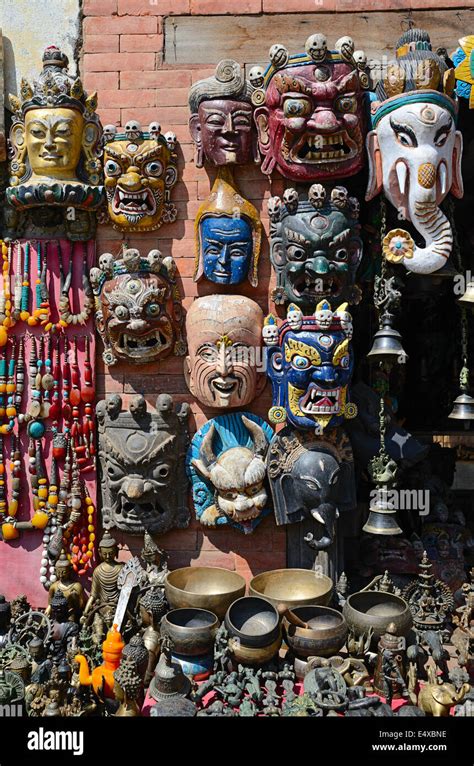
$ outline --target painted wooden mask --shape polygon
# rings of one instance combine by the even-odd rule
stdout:
[[[220,528],[229,525],[246,534],[251,533],[270,509],[265,483],[266,477],[265,457],[273,432],[266,422],[252,413],[236,413],[219,416],[207,422],[193,437],[187,456],[187,469],[192,485],[193,499],[197,518],[204,526]]]
[[[189,441],[187,426],[189,404],[181,404],[175,409],[172,397],[167,394],[160,394],[156,403],[156,413],[148,413],[145,398],[138,396],[131,400],[129,410],[123,410],[121,397],[116,394],[98,403],[96,410],[98,419],[99,457],[101,469],[102,523],[106,529],[113,527],[132,534],[162,534],[174,527],[180,528],[188,526],[190,516],[187,506],[187,480],[185,466],[185,456]]]
[[[301,198],[293,187],[284,191],[283,198],[273,197],[267,202],[271,224],[270,230],[271,260],[277,276],[277,285],[271,296],[276,303],[292,302],[309,313],[323,298],[335,304],[344,301],[354,303],[358,300],[355,284],[355,276],[362,254],[362,241],[359,235],[360,228],[358,218],[360,205],[356,198],[350,197],[345,187],[337,186],[330,193],[320,184],[312,184],[307,198]]]
[[[79,78],[74,79],[67,74],[68,59],[57,47],[51,46],[44,51],[42,72],[32,86],[23,78],[19,96],[10,95],[10,102],[14,114],[10,134],[13,155],[9,165],[10,173],[9,186],[6,191],[6,198],[14,214],[25,214],[31,211],[34,218],[37,208],[57,208],[38,218],[38,225],[57,226],[63,217],[58,208],[74,208],[79,217],[86,218],[101,205],[103,198],[101,179],[102,166],[100,161],[102,128],[95,112],[97,105],[97,93],[87,95]],[[70,238],[89,238],[92,232],[92,224],[85,223],[83,235]],[[74,235],[74,225],[69,228]]]
[[[192,394],[203,404],[211,408],[230,409],[247,405],[262,391],[265,385],[261,354],[261,336],[263,324],[263,313],[258,304],[246,297],[235,295],[211,295],[194,300],[186,315],[186,328],[189,354],[186,358],[184,370],[187,384]]]
[[[454,92],[454,70],[449,68],[443,59],[432,51],[429,35],[422,30],[413,29],[403,35],[397,45],[397,59],[389,64],[385,77],[377,86],[377,101],[372,103],[372,129],[367,138],[370,174],[366,199],[371,199],[382,191],[399,212],[399,217],[412,223],[425,241],[424,247],[415,244],[410,234],[401,227],[390,231],[383,241],[383,254],[391,263],[401,263],[410,271],[421,274],[430,274],[445,266],[452,250],[453,236],[451,224],[439,206],[450,191],[456,198],[464,195],[461,173],[462,135],[456,130],[457,108]]]
[[[350,401],[349,390],[354,364],[354,358],[351,341],[352,333],[351,315],[347,312],[347,304],[342,304],[334,313],[328,301],[320,301],[313,315],[305,317],[295,304],[290,304],[286,319],[277,331],[279,336],[275,337],[276,319],[272,314],[266,318],[263,335],[267,350],[267,373],[272,383],[273,405],[269,413],[270,421],[276,423],[288,422],[299,429],[314,429],[316,433],[321,433],[327,428],[338,426],[347,418],[356,417],[357,407]]]
[[[247,279],[253,287],[258,284],[258,264],[260,255],[262,228],[258,212],[252,204],[241,196],[235,185],[230,170],[226,167],[219,170],[210,195],[199,209],[195,222],[195,232],[196,248],[194,281],[204,278],[219,285],[239,284]]]
[[[103,359],[109,367],[121,361],[139,365],[157,362],[173,354],[182,355],[187,351],[183,336],[183,326],[184,320],[180,296],[175,277],[176,267],[172,257],[163,258],[159,250],[151,250],[146,257],[142,257],[137,249],[125,249],[119,259],[108,253],[101,255],[98,268],[91,269],[90,276],[96,299],[96,325],[104,345]]]
[[[202,167],[205,159],[214,166],[233,165],[243,165],[257,159],[256,136],[252,117],[251,90],[250,83],[246,81],[240,65],[235,61],[226,59],[219,62],[212,77],[194,83],[189,92],[189,106],[191,114],[189,125],[191,134],[195,147],[195,162],[197,167]]]
[[[294,181],[307,182],[346,178],[362,170],[364,159],[364,139],[366,130],[365,107],[365,92],[371,84],[366,69],[367,60],[363,51],[355,51],[352,38],[344,37],[337,41],[333,51],[328,50],[325,36],[318,34],[309,37],[305,45],[305,52],[291,56],[283,45],[272,45],[269,54],[271,62],[263,75],[263,84],[252,93],[252,100],[255,107],[254,117],[257,127],[259,148],[263,157],[262,172],[270,175],[275,167],[286,178]]]
[[[123,232],[149,231],[158,229],[163,223],[173,222],[177,215],[177,210],[170,200],[171,191],[177,180],[176,136],[172,133],[162,135],[159,123],[155,122],[151,123],[147,131],[143,131],[137,121],[133,120],[128,122],[123,130],[111,125],[105,127],[104,132],[105,145],[104,152],[105,191],[107,197],[108,215],[114,227]]]

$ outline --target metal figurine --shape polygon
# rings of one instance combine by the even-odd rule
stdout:
[[[102,521],[106,528],[114,527],[133,534],[162,534],[172,528],[185,528],[189,522],[189,511],[187,505],[187,481],[185,469],[185,457],[188,444],[188,424],[189,404],[180,404],[175,407],[172,396],[162,393],[157,397],[155,413],[148,413],[146,400],[141,396],[135,396],[126,412],[122,410],[120,397],[110,397],[96,406],[99,441],[99,458],[102,471],[101,481],[102,501]]]
[[[130,120],[123,129],[113,125],[107,125],[104,130],[104,170],[108,217],[115,229],[124,232],[139,232],[156,230],[164,223],[171,223],[177,219],[177,208],[170,202],[171,191],[178,179],[176,145],[176,136],[170,132],[163,135],[158,122],[152,122],[145,132],[136,120]]]
[[[408,695],[406,683],[406,639],[402,636],[397,636],[395,624],[391,623],[387,628],[386,633],[381,636],[378,645],[378,652],[374,677],[374,692],[385,698],[390,705],[394,698]]]
[[[118,553],[117,543],[107,529],[99,543],[99,555],[101,562],[94,570],[92,576],[91,593],[84,609],[81,619],[81,623],[85,623],[88,618],[93,614],[94,638],[96,644],[101,644],[106,629],[112,628],[112,621],[119,596],[118,580],[123,564],[115,560]]]
[[[115,699],[121,704],[114,716],[121,717],[135,717],[140,715],[140,709],[138,701],[139,696],[142,689],[142,680],[137,670],[136,663],[132,657],[127,657],[122,659],[120,665],[113,673],[114,679],[114,691]]]
[[[181,298],[176,279],[177,272],[174,260],[170,256],[164,257],[158,249],[151,250],[145,258],[141,256],[139,250],[124,247],[121,257],[117,258],[110,253],[101,254],[98,266],[90,270],[90,278],[96,298],[96,327],[104,345],[103,360],[109,367],[121,361],[139,365],[160,361],[171,355],[181,356],[187,353],[183,333],[184,316],[181,303]]]
[[[6,193],[8,203],[12,208],[7,217],[8,228],[13,232],[27,225],[33,233],[67,233],[69,239],[90,239],[95,231],[95,212],[103,201],[100,154],[102,129],[95,111],[97,107],[97,93],[87,95],[79,78],[73,79],[67,72],[69,62],[65,54],[54,46],[48,46],[43,55],[43,70],[32,85],[23,78],[19,97],[10,94],[10,102],[14,115],[10,135],[13,154],[10,163],[10,184]],[[75,218],[66,215],[66,208],[75,208]]]

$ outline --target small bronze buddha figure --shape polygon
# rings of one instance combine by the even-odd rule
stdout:
[[[156,544],[151,535],[145,530],[144,539],[144,546],[141,552],[141,557],[145,564],[145,575],[149,585],[156,587],[164,588],[166,577],[168,573],[168,568],[167,564],[168,554]]]
[[[10,603],[6,600],[4,595],[0,594],[0,650],[7,645],[7,638],[10,625],[11,611],[10,607]]]
[[[99,544],[99,555],[102,561],[95,569],[92,576],[91,592],[81,619],[81,623],[86,621],[88,615],[94,607],[98,607],[93,619],[94,633],[94,642],[98,644],[102,642],[106,629],[112,628],[112,622],[119,596],[118,580],[123,564],[117,561],[118,549],[117,543],[110,533],[106,530]]]
[[[151,681],[160,650],[160,625],[161,619],[167,610],[167,606],[166,599],[162,590],[158,587],[153,587],[146,591],[144,595],[140,597],[139,606],[140,618],[145,629],[142,635],[143,641],[148,651],[149,657],[148,665],[145,676],[145,687]]]
[[[54,583],[52,583],[48,592],[48,605],[44,613],[49,616],[51,612],[51,601],[57,592],[62,592],[67,601],[68,607],[68,621],[78,622],[85,603],[85,596],[83,587],[81,583],[73,579],[72,574],[72,566],[63,550],[55,566],[55,571],[57,579]]]

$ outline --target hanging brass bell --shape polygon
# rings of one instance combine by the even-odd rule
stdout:
[[[467,421],[474,420],[474,398],[468,395],[464,390],[454,401],[452,410],[448,417],[454,419]]]
[[[402,533],[402,529],[399,526],[396,520],[396,510],[394,505],[388,498],[388,490],[385,488],[377,488],[377,497],[371,501],[369,508],[369,515],[365,524],[362,529],[365,532],[376,535],[397,535]]]
[[[458,300],[459,303],[468,308],[474,309],[474,282],[468,282],[464,293]]]
[[[391,326],[391,316],[386,314],[381,317],[382,327],[375,333],[371,350],[367,355],[368,361],[377,362],[391,362],[406,363],[408,356],[404,350],[402,344],[402,339],[400,333]]]

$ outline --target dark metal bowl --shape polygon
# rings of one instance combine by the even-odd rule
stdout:
[[[244,597],[235,601],[229,608],[225,617],[225,625],[231,636],[238,639],[243,646],[253,648],[263,648],[273,643],[280,635],[280,618],[277,609],[263,598],[255,597]]]
[[[371,627],[373,631],[373,642],[379,639],[382,634],[386,632],[388,625],[393,622],[396,628],[397,635],[406,636],[412,627],[412,616],[407,603],[400,597],[393,594],[380,591],[360,591],[349,596],[344,604],[343,611],[348,627],[358,635],[367,633]]]
[[[167,600],[172,608],[182,608],[195,607],[211,611],[222,621],[230,604],[245,593],[246,585],[244,578],[235,572],[215,567],[183,567],[168,573],[165,582],[165,589]]]
[[[329,603],[332,593],[333,583],[329,577],[316,573],[312,570],[295,568],[273,570],[262,573],[252,579],[249,586],[249,595],[262,597],[274,605],[284,604],[290,608],[310,604],[324,605]]]
[[[318,656],[329,657],[337,654],[344,644],[346,639],[348,628],[342,613],[325,606],[309,605],[291,609],[295,615],[310,626],[309,629],[299,627],[289,622],[285,615],[283,619],[283,627],[285,640],[296,656],[306,658],[310,656]]]
[[[161,636],[169,636],[173,642],[173,653],[188,656],[204,655],[212,651],[215,636],[219,626],[219,621],[215,614],[209,611],[198,608],[183,608],[171,610],[162,618],[160,630]]]

